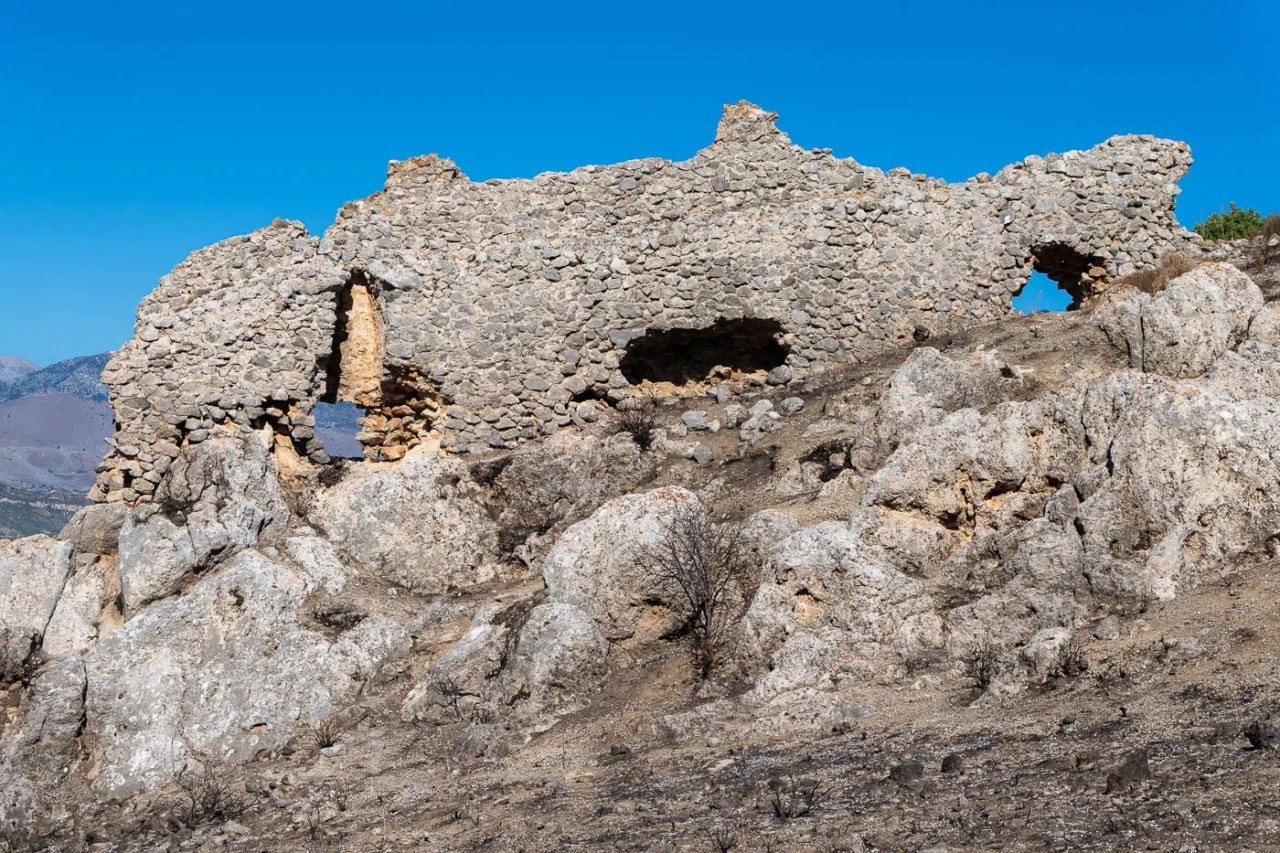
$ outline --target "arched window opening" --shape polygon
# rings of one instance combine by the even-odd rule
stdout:
[[[1106,274],[1100,258],[1083,254],[1068,246],[1056,243],[1038,245],[1032,248],[1032,274],[1013,296],[1013,307],[1025,313],[1072,310],[1078,309],[1091,294],[1095,282]]]

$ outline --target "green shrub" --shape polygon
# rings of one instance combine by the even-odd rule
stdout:
[[[1207,240],[1226,240],[1249,239],[1263,230],[1264,224],[1263,217],[1253,208],[1241,209],[1231,202],[1228,209],[1212,215],[1194,226],[1193,230]]]

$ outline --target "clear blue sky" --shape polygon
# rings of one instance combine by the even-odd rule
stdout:
[[[45,363],[115,347],[131,335],[134,305],[192,249],[263,226],[277,216],[302,220],[315,232],[327,227],[341,203],[379,190],[387,160],[435,151],[453,158],[472,179],[520,176],[642,156],[685,158],[711,142],[722,103],[747,98],[781,114],[780,126],[798,143],[885,168],[901,165],[956,181],[1032,154],[1088,147],[1115,133],[1146,132],[1188,140],[1196,159],[1177,209],[1185,225],[1229,202],[1280,211],[1280,119],[1263,84],[1276,78],[1280,3],[1089,2],[1085,3],[532,3],[167,3],[9,3],[0,38],[0,351]]]

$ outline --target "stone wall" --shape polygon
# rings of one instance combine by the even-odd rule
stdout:
[[[883,171],[795,145],[774,125],[776,116],[744,102],[726,107],[713,144],[685,162],[648,159],[515,180],[469,181],[451,161],[432,155],[390,164],[384,191],[343,207],[319,241],[289,221],[197,251],[178,267],[139,306],[136,332],[103,373],[120,426],[92,497],[129,502],[146,499],[183,442],[200,442],[220,423],[274,431],[315,462],[328,461],[312,432],[315,401],[349,399],[370,408],[363,435],[370,458],[394,459],[431,432],[456,453],[508,446],[573,424],[589,398],[618,401],[634,386],[619,366],[633,340],[660,329],[707,329],[733,340],[736,320],[767,321],[788,369],[773,371],[773,381],[795,381],[807,373],[858,359],[923,327],[988,321],[1003,315],[1035,266],[1082,298],[1108,279],[1152,266],[1159,256],[1194,244],[1173,216],[1176,184],[1192,163],[1187,145],[1146,136],[1118,136],[1084,152],[1036,156],[956,185],[899,169]],[[381,359],[381,388],[368,376]]]

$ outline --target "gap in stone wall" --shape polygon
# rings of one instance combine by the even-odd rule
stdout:
[[[784,330],[776,320],[748,318],[718,321],[709,327],[698,329],[681,328],[649,331],[629,343],[618,367],[629,384],[638,385],[644,382],[667,383],[678,386],[716,379],[726,379],[735,374],[749,374],[769,370],[784,363],[791,350],[779,340]]]
[[[325,366],[325,386],[319,402],[330,403],[349,402],[371,407],[380,404],[385,352],[385,335],[374,292],[367,276],[362,271],[354,271],[338,295],[333,348]]]
[[[1063,312],[1073,305],[1074,297],[1043,273],[1033,272],[1025,285],[1012,300],[1012,307],[1024,314],[1033,314],[1049,312]]]
[[[320,402],[315,405],[313,412],[315,419],[315,435],[322,441],[326,453],[331,457],[337,459],[363,459],[363,447],[357,438],[361,430],[360,421],[366,414],[365,410],[356,404],[347,402],[329,403]]]
[[[1071,247],[1060,243],[1046,243],[1031,248],[1032,273],[1025,284],[1014,295],[1013,307],[1025,313],[1034,313],[1038,311],[1076,310],[1092,295],[1094,284],[1107,275],[1101,258],[1083,254]],[[1056,307],[1065,300],[1066,304]]]

